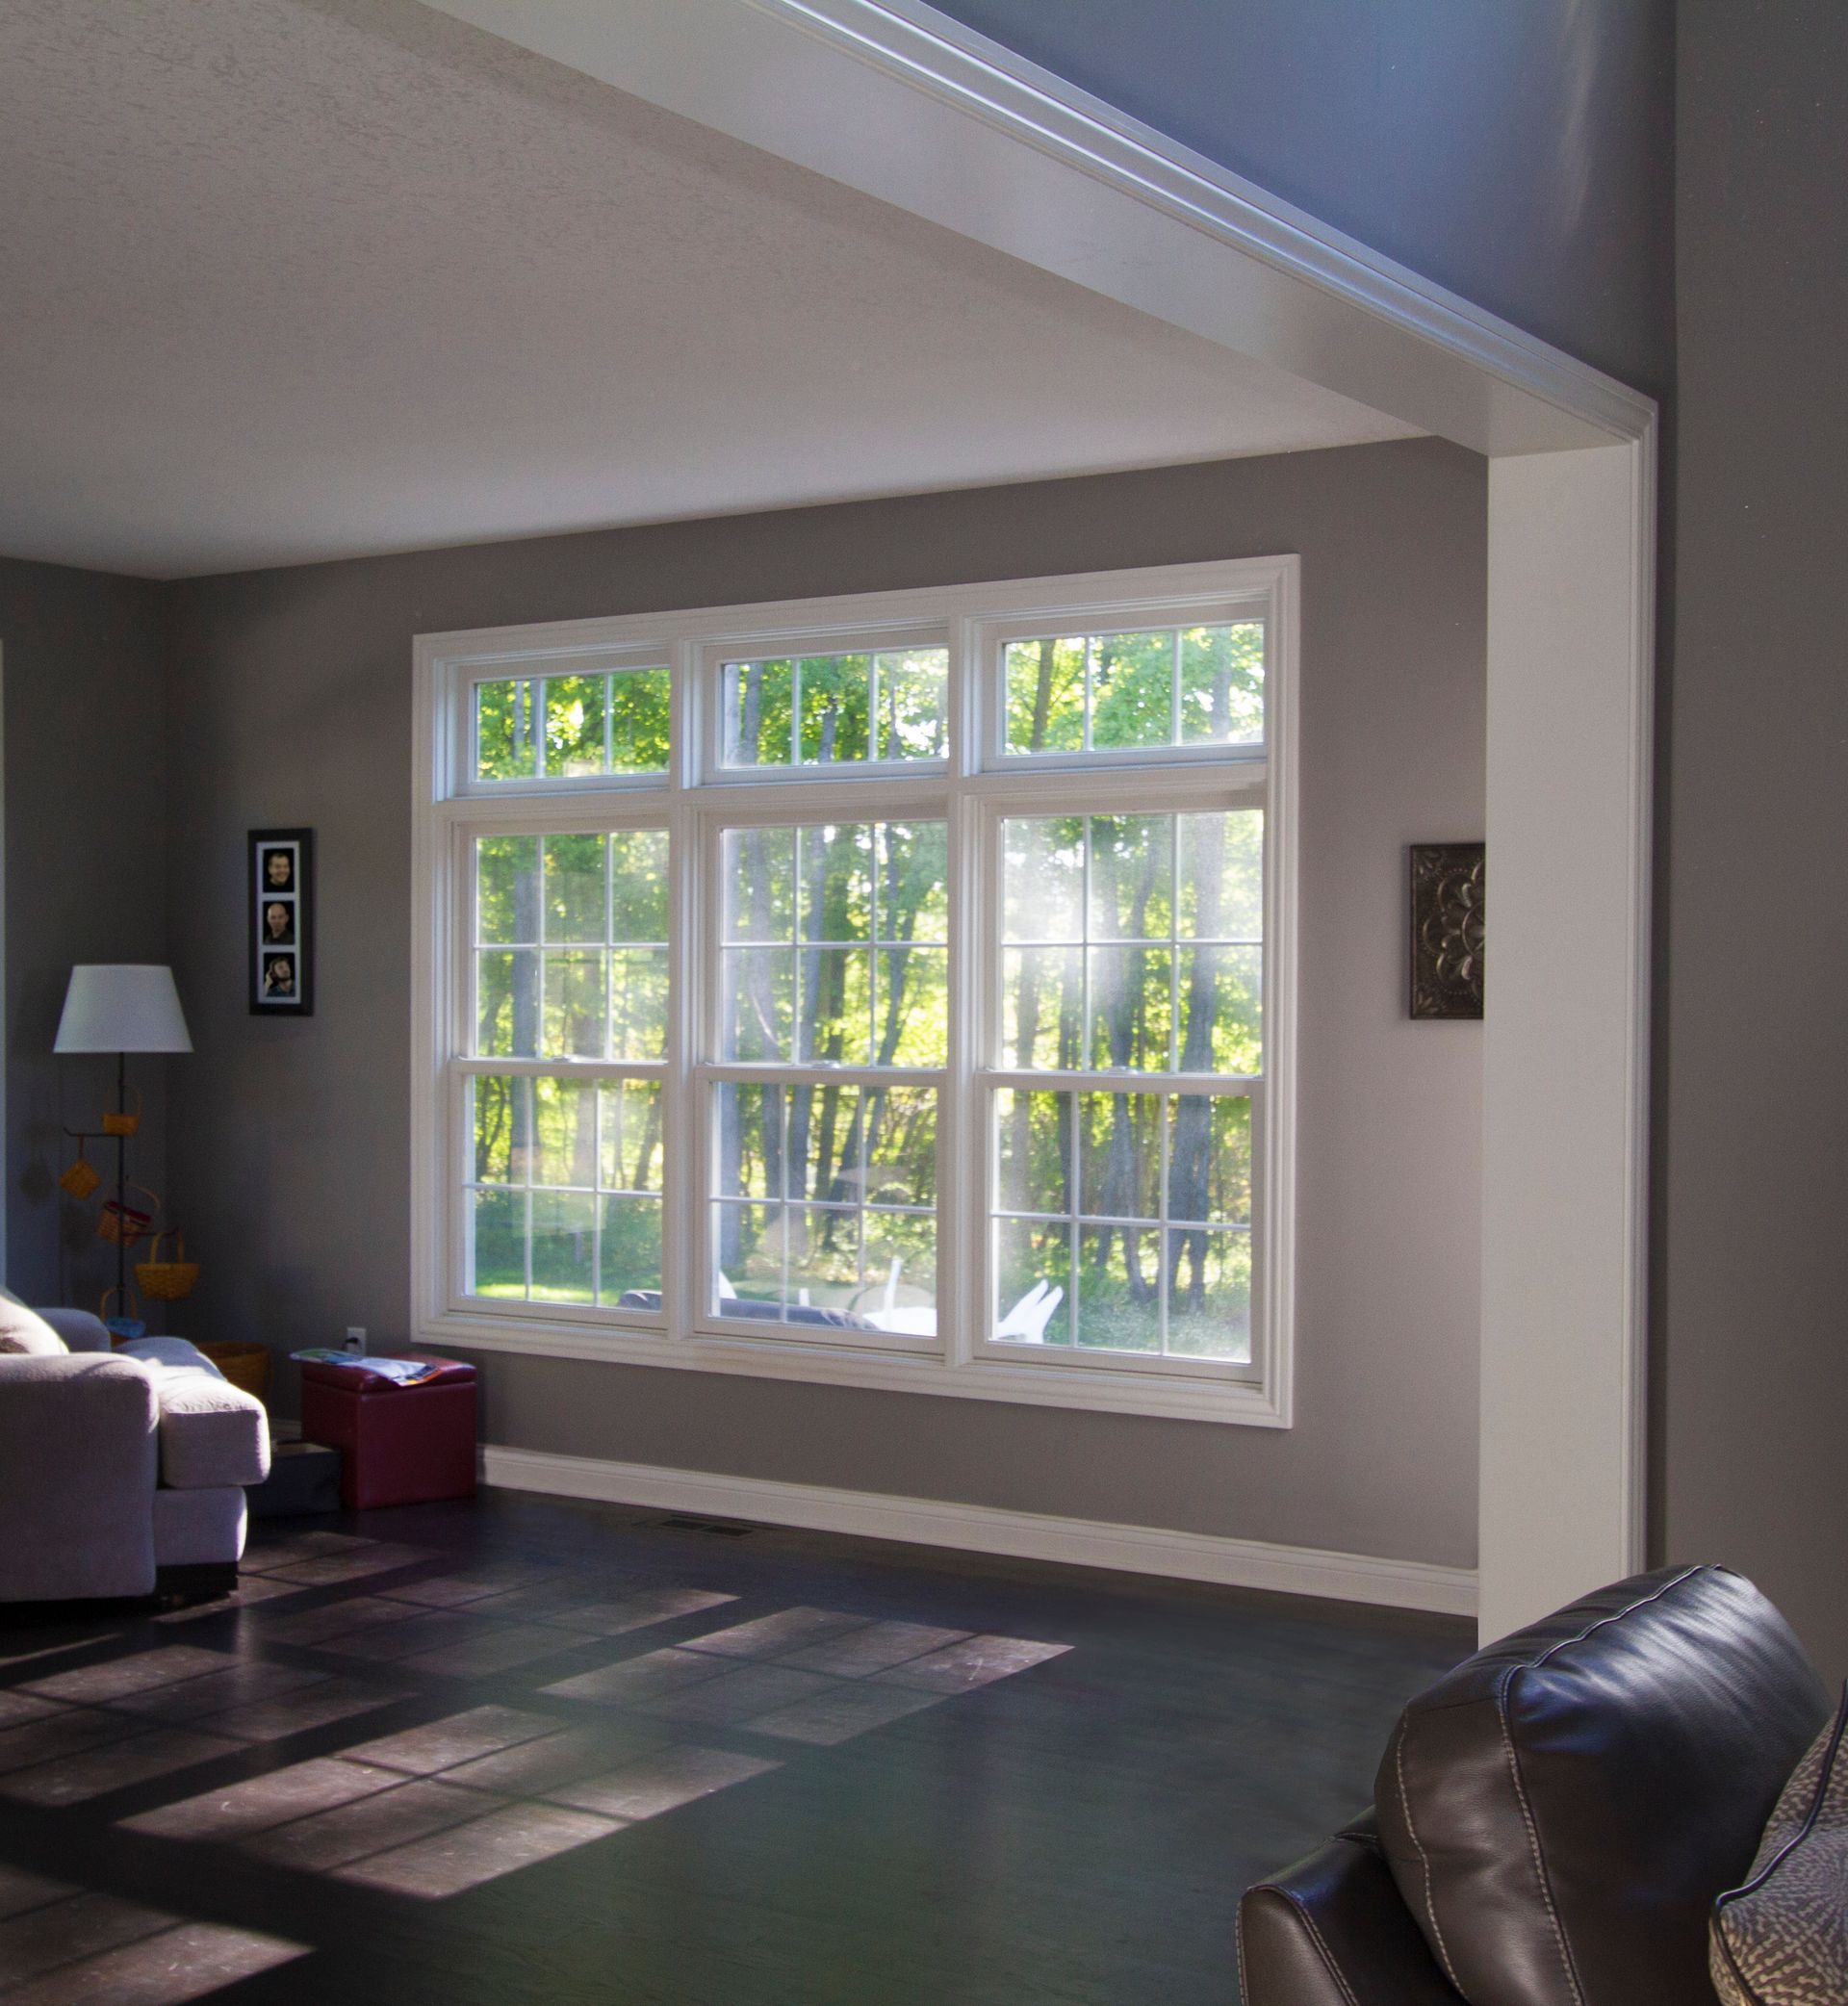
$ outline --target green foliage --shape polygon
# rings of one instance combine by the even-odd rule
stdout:
[[[472,1080],[475,1177],[483,1188],[475,1194],[473,1286],[479,1296],[526,1298],[526,1246],[531,1239],[531,1299],[612,1303],[628,1289],[660,1290],[663,1150],[660,1089],[654,1081],[583,1081],[571,1078],[478,1075]]]
[[[475,684],[476,778],[485,780],[594,778],[607,774],[665,772],[669,760],[671,677],[664,667],[489,681]]]
[[[614,773],[651,773],[667,771],[670,754],[671,673],[664,669],[634,669],[610,676],[607,700],[610,752],[608,770]]]
[[[947,1055],[947,829],[941,821],[738,829],[725,839],[727,1057],[740,1060],[886,1066],[940,1066]]]
[[[1003,1063],[1025,1068],[1254,1073],[1261,1069],[1262,815],[1243,812],[1011,818],[1004,824]]]
[[[894,1259],[899,1260],[904,1302],[934,1301],[936,1287],[936,1151],[937,1094],[934,1089],[829,1083],[821,1086],[725,1085],[718,1088],[719,1192],[752,1203],[721,1203],[717,1208],[719,1269],[741,1293],[794,1302],[805,1288],[815,1307],[861,1308],[884,1294]]]
[[[823,766],[877,760],[942,759],[947,751],[946,704],[947,650],[939,646],[815,656],[765,658],[725,664],[722,684],[722,759],[727,766]]]
[[[1008,751],[1014,755],[1164,747],[1198,743],[1255,744],[1263,740],[1264,630],[1261,622],[1245,622],[1173,630],[1051,636],[1011,642],[1005,650]]]
[[[1173,1353],[1238,1358],[1248,1342],[1251,1166],[1250,1101],[1242,1095],[1164,1095],[1129,1093],[1001,1092],[997,1103],[1000,1316],[1039,1282],[1064,1289],[1065,1301],[1045,1333],[1048,1342],[1112,1350],[1162,1350]]]
[[[476,1055],[493,1057],[657,1059],[664,1055],[668,1011],[667,903],[668,832],[657,830],[481,838],[476,843]]]
[[[478,779],[496,780],[531,777],[535,772],[539,738],[534,716],[534,685],[525,679],[479,682],[475,689],[476,771]]]
[[[544,772],[551,778],[574,778],[599,775],[605,771],[605,676],[571,676],[548,679],[544,685],[545,754]]]
[[[1263,817],[1242,811],[1010,817],[1004,824],[1001,1064],[1068,1072],[1255,1074],[1262,1068]],[[1244,1095],[1099,1090],[1000,1094],[997,1317],[1040,1284],[1063,1291],[1043,1341],[1088,1349],[1233,1359],[1249,1356],[1251,1106]],[[883,1068],[942,1067],[948,1055],[948,826],[937,819],[733,828],[723,839],[725,1056],[747,1061]],[[714,1107],[718,1267],[742,1295],[848,1308],[935,1301],[937,1092],[903,1084],[724,1085]],[[668,834],[659,830],[483,838],[476,849],[477,1053],[615,1062],[662,1056],[668,1018]],[[474,1082],[474,1275],[478,1294],[593,1303],[660,1287],[663,1142],[657,1086],[487,1076]],[[1259,742],[1263,730],[1263,631],[1250,622],[1171,630],[1050,637],[1008,644],[1008,744],[1022,752]],[[758,659],[725,669],[725,758],[732,764],[836,766],[944,756],[943,649]],[[665,670],[483,683],[476,692],[481,771],[493,777],[664,770],[669,741]]]

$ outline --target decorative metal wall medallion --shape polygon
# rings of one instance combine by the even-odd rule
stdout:
[[[1485,848],[1479,843],[1411,845],[1411,971],[1410,1015],[1415,1018],[1481,1018],[1483,1015],[1483,978]]]

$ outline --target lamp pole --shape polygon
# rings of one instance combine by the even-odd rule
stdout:
[[[118,1121],[116,1139],[117,1158],[116,1197],[117,1250],[116,1257],[116,1314],[123,1317],[129,1314],[125,1275],[128,1246],[126,1234],[126,1150],[128,1139],[125,1122]],[[126,1116],[126,1051],[118,1051],[116,1109],[118,1116]]]

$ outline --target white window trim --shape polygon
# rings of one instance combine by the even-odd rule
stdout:
[[[1277,1427],[1293,1425],[1296,1053],[1298,560],[1275,557],[422,635],[414,643],[412,1089],[411,1093],[412,1333],[431,1345]],[[987,1256],[955,1260],[953,1247],[987,1248],[987,1174],[945,1175],[938,1184],[947,1340],[926,1348],[796,1338],[788,1325],[744,1339],[692,1314],[706,1214],[697,1143],[670,1175],[664,1202],[664,1271],[672,1289],[666,1317],[535,1303],[499,1303],[491,1313],[450,1291],[459,1273],[450,1185],[460,1108],[447,1044],[454,1019],[458,936],[467,919],[466,832],[487,823],[510,832],[553,823],[569,799],[574,829],[666,820],[674,833],[674,1016],[665,1068],[637,1066],[665,1079],[668,1132],[693,1142],[693,1060],[700,1052],[696,962],[707,951],[687,851],[719,821],[791,809],[787,788],[814,781],[811,769],[761,779],[716,766],[716,662],[725,653],[941,630],[950,643],[951,772],[928,763],[916,775],[920,791],[942,787],[952,802],[953,891],[965,910],[981,895],[976,824],[1004,804],[1046,801],[1039,774],[1073,770],[1067,761],[1003,759],[995,715],[980,716],[965,663],[1001,632],[1040,618],[1076,630],[1174,615],[1229,599],[1261,603],[1269,630],[1262,788],[1266,813],[1264,1115],[1256,1138],[1258,1179],[1251,1366],[1217,1370],[1061,1356],[1005,1357],[971,1337],[985,1316]],[[648,655],[673,665],[673,767],[665,779],[622,776],[559,783],[475,784],[463,758],[474,747],[467,685],[481,675]],[[974,1102],[987,1010],[985,936],[977,953],[951,954],[962,1033],[952,1052],[939,1160],[970,1166],[977,1142],[958,1130]],[[1107,756],[1085,759],[1085,801],[1103,800],[1157,770],[1179,798],[1242,764],[1256,781],[1254,756],[1204,748],[1138,764]],[[890,808],[889,766],[825,781],[836,815]]]

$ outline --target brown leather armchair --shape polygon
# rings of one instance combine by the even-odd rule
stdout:
[[[1668,1569],[1615,1584],[1476,1654],[1407,1706],[1379,1768],[1374,1813],[1244,1896],[1239,1916],[1244,2006],[1462,2006],[1465,1998],[1519,2006],[1711,2006],[1706,1934],[1713,1898],[1744,1878],[1779,1791],[1830,1710],[1821,1682],[1781,1615],[1748,1582],[1718,1567]]]

